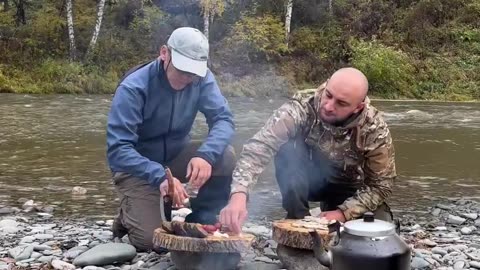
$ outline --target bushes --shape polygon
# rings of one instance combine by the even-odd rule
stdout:
[[[117,74],[113,72],[105,72],[95,69],[89,69],[78,63],[70,63],[65,61],[47,60],[28,73],[24,71],[10,69],[8,73],[4,69],[0,70],[0,92],[41,94],[58,93],[89,94],[110,93],[115,90],[117,83]]]
[[[415,92],[415,69],[408,55],[398,50],[383,45],[376,41],[369,42],[359,41],[353,41],[351,45],[352,46],[353,56],[351,60],[352,65],[365,73],[369,80],[371,94],[389,98],[410,97],[408,98],[418,97]]]

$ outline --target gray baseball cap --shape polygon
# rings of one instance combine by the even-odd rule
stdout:
[[[181,27],[173,31],[167,42],[167,46],[171,49],[172,55],[172,63],[174,67],[182,71],[193,73],[201,77],[205,77],[207,72],[207,63],[209,51],[209,46],[208,41],[204,34],[197,29],[189,27]]]

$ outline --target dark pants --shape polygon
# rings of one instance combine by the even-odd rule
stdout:
[[[113,180],[116,189],[120,199],[120,204],[119,213],[114,223],[114,234],[118,234],[122,230],[129,235],[130,242],[139,250],[145,251],[153,249],[152,242],[154,230],[160,227],[161,223],[160,212],[160,195],[159,188],[153,187],[146,181],[125,173],[115,173]],[[191,200],[192,213],[187,216],[185,221],[190,222],[206,224],[214,224],[217,216],[222,208],[228,203],[232,178],[232,172],[235,165],[235,153],[233,147],[229,146],[213,168],[211,177],[200,189],[196,198]],[[195,154],[197,149],[201,144],[201,142],[194,142],[182,150],[174,159],[162,165],[168,166],[171,170],[174,177],[185,183],[186,169],[189,161]],[[165,204],[165,215],[169,221],[171,217],[171,205]]]
[[[310,215],[309,202],[321,202],[321,210],[324,211],[336,210],[338,205],[342,204],[346,199],[354,195],[359,187],[346,184],[334,183],[329,180],[338,174],[339,169],[319,151],[310,150],[302,139],[291,140],[281,147],[275,158],[275,171],[276,177],[282,196],[282,203],[283,207],[287,212],[287,218],[292,219],[300,219]],[[392,221],[392,215],[388,206],[383,203],[375,212],[376,217],[383,220]]]

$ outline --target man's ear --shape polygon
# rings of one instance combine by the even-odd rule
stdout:
[[[165,61],[166,61],[166,60],[168,56],[169,51],[167,47],[168,46],[163,45],[163,47],[162,45],[160,49],[159,56],[160,60]]]
[[[353,112],[353,113],[357,113],[364,109],[365,105],[365,102],[361,102],[355,109]]]

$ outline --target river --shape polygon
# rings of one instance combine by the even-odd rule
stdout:
[[[26,198],[56,206],[56,215],[65,217],[84,216],[94,218],[110,217],[115,213],[118,201],[111,183],[105,157],[105,128],[111,97],[105,95],[85,96],[63,95],[45,95],[41,96],[0,94],[0,205],[18,206],[17,199]],[[385,113],[385,118],[391,129],[396,150],[396,161],[398,176],[390,203],[396,213],[421,215],[439,198],[463,197],[480,198],[480,103],[415,102],[407,101],[373,101],[374,105]],[[285,101],[281,99],[230,98],[229,103],[235,115],[237,130],[234,145],[238,154],[243,143],[255,133],[274,110]],[[281,206],[281,197],[270,166],[262,175],[251,197],[249,207],[250,219],[281,219],[285,214]],[[202,138],[206,132],[203,116],[199,116],[193,135],[194,138]],[[72,196],[70,189],[75,186],[81,186],[88,189],[86,196]]]

